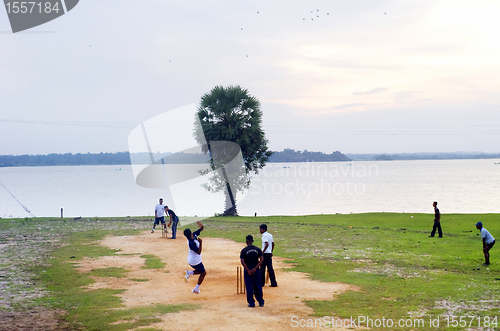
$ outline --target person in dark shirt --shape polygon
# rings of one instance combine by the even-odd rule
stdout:
[[[435,213],[435,217],[434,222],[433,229],[430,236],[428,237],[434,237],[435,235],[436,229],[437,229],[439,234],[439,238],[442,238],[443,236],[443,235],[440,222],[441,215],[439,210],[437,206],[439,204],[435,201],[434,200],[433,205]]]
[[[168,227],[171,227],[172,235],[173,236],[169,239],[176,239],[176,232],[179,220],[174,211],[167,206],[165,206],[165,213],[167,213],[170,217],[170,221],[168,225]]]
[[[263,262],[263,254],[261,249],[253,245],[253,236],[249,235],[246,238],[246,242],[247,246],[241,251],[240,256],[241,263],[244,268],[244,278],[247,297],[248,307],[255,307],[254,295],[259,304],[262,308],[264,305],[260,267]]]

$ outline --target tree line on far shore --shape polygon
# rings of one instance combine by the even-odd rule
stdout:
[[[297,151],[293,149],[286,149],[282,151],[273,153],[268,162],[319,162],[380,161],[403,160],[433,160],[456,159],[500,159],[500,154],[472,153],[414,153],[392,154],[343,154],[337,151],[330,154],[308,151]],[[90,153],[82,154],[78,153],[74,154],[70,153],[41,155],[0,155],[0,167],[43,166],[100,165],[131,165],[129,152],[118,152],[116,153]],[[164,156],[164,163],[169,164],[187,164],[204,163],[208,162],[207,156],[202,154],[182,153],[153,153],[153,158],[157,160]],[[151,162],[151,156],[147,153],[134,153],[133,157],[134,163],[147,164]]]
[[[45,155],[0,155],[0,167],[44,166],[61,166],[94,165],[131,165],[130,152],[118,152],[116,153],[88,153],[84,154],[78,153],[74,154],[70,153],[59,154],[53,153]],[[337,151],[329,154],[319,152],[301,151],[296,151],[292,149],[285,149],[284,151],[276,152],[270,157],[269,162],[325,162],[350,161],[350,159],[343,154]],[[182,164],[207,163],[207,156],[203,154],[183,153],[153,153],[153,158],[157,160],[163,157],[166,164]],[[134,153],[133,157],[134,163],[147,164],[151,162],[151,156],[147,153]]]
[[[439,160],[462,159],[500,159],[500,153],[468,152],[450,152],[446,153],[409,153],[387,154],[346,154],[346,156],[356,161],[386,161],[409,160]]]
[[[53,153],[45,155],[0,155],[0,167],[38,166],[48,166],[71,165],[119,165],[130,164],[130,157],[128,152],[120,152],[116,153],[88,153],[84,154],[78,153],[74,154],[70,153],[59,154]]]

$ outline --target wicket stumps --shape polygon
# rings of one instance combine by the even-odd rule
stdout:
[[[243,267],[238,266],[237,269],[237,294],[245,294],[246,292],[246,290],[244,280],[244,271]]]
[[[168,233],[167,229],[163,227],[162,228],[162,238],[164,237],[166,238]]]

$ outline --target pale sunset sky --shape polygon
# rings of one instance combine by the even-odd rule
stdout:
[[[0,154],[88,153],[128,151],[127,138],[132,129],[141,123],[168,110],[199,102],[201,96],[217,85],[241,85],[260,100],[264,127],[271,150],[294,149],[326,152],[361,153],[438,152],[468,151],[499,152],[500,124],[500,1],[423,0],[341,1],[250,1],[82,0],[74,9],[56,20],[20,33],[11,32],[6,10],[0,8]],[[189,131],[193,128],[182,123],[168,123],[170,129]]]

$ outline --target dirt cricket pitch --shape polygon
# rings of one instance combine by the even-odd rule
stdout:
[[[192,303],[201,305],[199,309],[164,315],[161,322],[148,326],[164,330],[233,330],[237,329],[256,330],[265,325],[266,329],[281,330],[291,330],[291,317],[308,318],[314,311],[303,303],[304,299],[319,300],[334,300],[336,295],[347,290],[358,290],[354,286],[338,283],[324,283],[311,280],[306,274],[284,270],[288,267],[278,256],[273,259],[279,286],[271,289],[268,283],[264,290],[265,307],[248,308],[245,295],[236,293],[236,270],[239,265],[239,252],[246,245],[225,239],[203,238],[203,262],[208,272],[199,295],[190,292],[196,283],[197,276],[191,277],[187,284],[184,280],[184,270],[189,269],[186,259],[188,250],[186,240],[181,235],[175,240],[161,238],[161,234],[145,231],[140,235],[132,236],[108,237],[99,243],[109,248],[120,250],[119,254],[95,259],[83,259],[79,272],[88,272],[93,269],[115,267],[126,268],[129,272],[127,278],[95,278],[97,282],[91,285],[91,288],[127,289],[120,296],[127,308],[144,307],[154,304],[173,304]],[[152,254],[160,258],[166,265],[164,269],[143,269],[144,261],[140,254]],[[146,282],[136,282],[130,279],[150,279]]]

